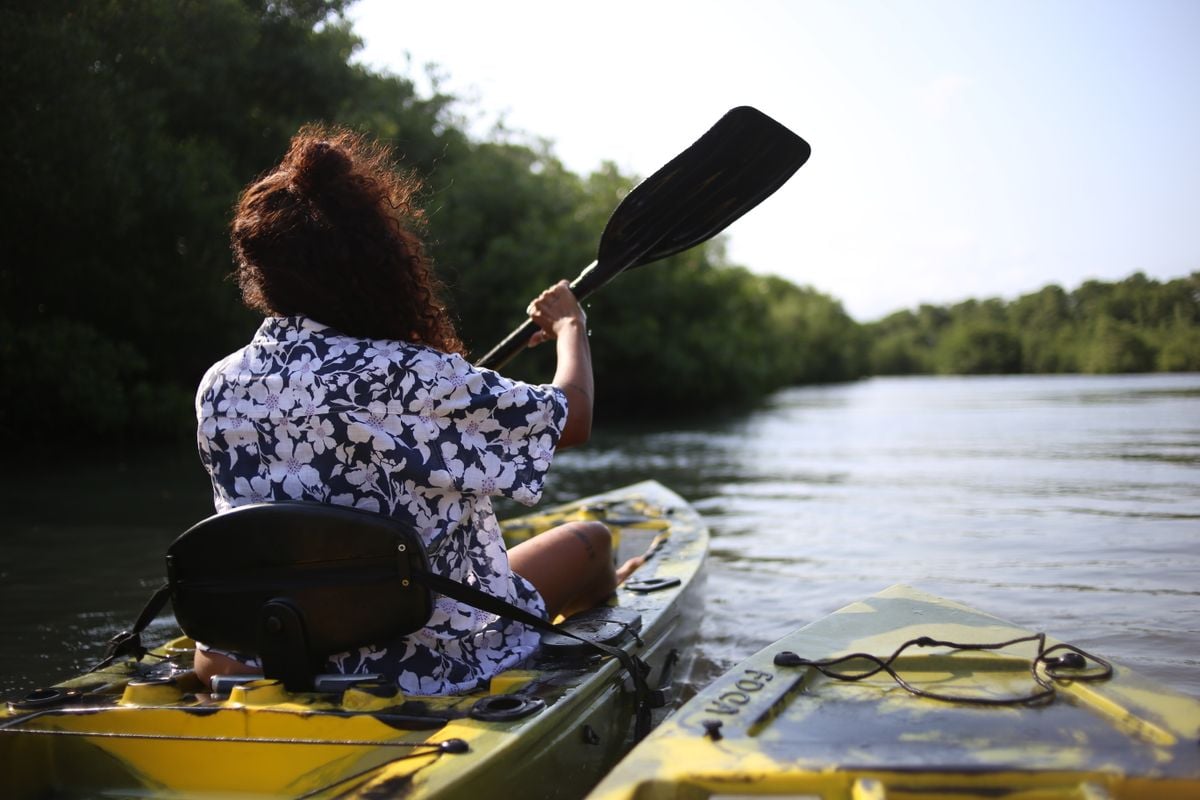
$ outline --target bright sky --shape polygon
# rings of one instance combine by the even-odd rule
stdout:
[[[861,322],[919,304],[998,296],[1008,299],[1055,281],[1069,290],[1087,278],[1120,279],[1138,270],[1163,280],[1200,270],[1200,3],[1193,0],[895,0],[674,0],[398,2],[363,0],[351,9],[365,64],[416,77],[428,62],[442,67],[445,89],[475,101],[464,109],[484,136],[496,122],[554,141],[554,152],[576,173],[587,174],[607,159],[644,178],[693,141],[731,107],[752,104],[797,132],[813,145],[813,157],[785,187],[728,229],[729,258],[757,272],[774,273],[833,295]],[[582,265],[564,265],[564,277],[573,277]]]

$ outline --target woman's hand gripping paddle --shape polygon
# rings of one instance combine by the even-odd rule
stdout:
[[[803,139],[758,110],[745,106],[732,109],[697,141],[632,190],[615,209],[602,234],[596,260],[579,274],[569,287],[581,301],[623,271],[657,261],[690,248],[711,238],[782,186],[808,158],[812,149]],[[498,369],[524,348],[538,327],[528,320],[478,361],[477,366]]]

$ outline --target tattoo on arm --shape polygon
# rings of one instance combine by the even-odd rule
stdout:
[[[593,400],[590,394],[585,388],[574,382],[570,382],[565,385],[564,389],[568,388],[573,389],[581,394],[587,399],[589,403]]]

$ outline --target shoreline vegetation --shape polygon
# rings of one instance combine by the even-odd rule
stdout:
[[[239,305],[228,244],[228,221],[240,187],[277,160],[294,130],[309,120],[343,124],[381,137],[426,183],[427,237],[465,342],[477,358],[518,322],[530,296],[590,262],[609,213],[637,180],[608,163],[587,177],[567,171],[545,141],[500,130],[484,141],[470,137],[462,101],[438,89],[422,94],[411,77],[374,71],[351,61],[359,42],[344,15],[349,0],[297,0],[180,4],[163,0],[124,3],[50,2],[0,10],[0,85],[10,110],[0,128],[0,168],[7,177],[0,252],[0,429],[10,443],[32,444],[50,439],[150,441],[191,437],[193,388],[209,364],[248,341],[259,320]],[[868,324],[853,320],[832,296],[729,263],[719,240],[634,272],[588,302],[601,414],[647,418],[754,402],[785,385],[854,380],[868,375],[1200,371],[1200,272],[1162,283],[1136,273],[1119,282],[1089,281],[1071,291],[1052,285],[1011,301],[990,299],[905,310]],[[509,367],[520,378],[543,381],[550,373],[549,354],[533,351]]]

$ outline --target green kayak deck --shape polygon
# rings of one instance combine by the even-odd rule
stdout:
[[[915,690],[961,699],[947,702],[911,693],[884,671],[854,682],[833,678],[804,663],[866,652],[885,661],[906,643],[921,637],[959,644],[1000,644],[1031,633],[968,607],[899,585],[845,608],[778,641],[718,678],[637,746],[591,794],[592,800],[700,800],[766,796],[858,800],[890,798],[1005,798],[1009,800],[1200,797],[1200,701],[1168,690],[1117,664],[1106,678],[1103,660],[1090,657],[1048,675],[1043,665],[1036,672],[1048,690],[1030,672],[1038,643],[1027,641],[992,651],[910,644],[890,666]],[[877,665],[862,658],[827,668],[855,678],[873,670]],[[1036,694],[1046,695],[1036,702],[1007,702]]]
[[[300,798],[391,797],[580,797],[631,746],[636,708],[630,681],[614,657],[598,657],[567,639],[556,648],[546,641],[531,663],[496,676],[486,690],[458,697],[405,696],[390,685],[326,686],[315,692],[289,692],[277,681],[257,680],[218,696],[204,691],[191,668],[192,641],[179,637],[140,662],[120,661],[101,671],[11,699],[0,712],[0,796],[10,800],[55,797],[101,798],[278,797]],[[622,555],[653,549],[653,555],[609,605],[593,611],[575,627],[580,633],[605,639],[646,661],[658,720],[670,710],[671,685],[681,650],[694,633],[701,601],[698,576],[708,551],[708,533],[697,514],[679,497],[655,482],[646,482],[503,523],[506,537],[515,542],[571,519],[598,519],[619,536]]]

